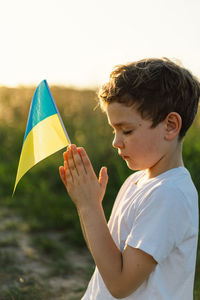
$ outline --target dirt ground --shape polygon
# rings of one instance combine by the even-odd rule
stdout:
[[[0,211],[0,276],[0,300],[59,300],[80,300],[87,286],[90,277],[94,268],[89,252],[86,248],[83,249],[73,248],[65,242],[63,244],[62,233],[58,232],[40,232],[34,233],[30,232],[28,224],[19,216],[5,208],[1,208]]]

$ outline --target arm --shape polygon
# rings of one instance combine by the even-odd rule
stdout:
[[[65,152],[65,163],[64,167],[60,167],[60,176],[71,198],[77,207],[84,231],[85,238],[95,262],[103,279],[105,284],[112,295],[117,298],[122,298],[129,295],[138,288],[149,275],[155,267],[156,263],[154,259],[149,255],[142,251],[128,246],[124,249],[123,253],[119,250],[113,240],[107,225],[102,206],[102,200],[104,196],[108,178],[107,175],[106,168],[102,168],[100,172],[99,179],[97,178],[87,155],[83,148],[79,148],[80,156],[74,144]]]
[[[81,226],[81,229],[86,243],[89,250],[90,250],[88,241],[86,236],[86,232],[84,226],[83,221],[82,221],[80,212],[77,210],[78,213]]]

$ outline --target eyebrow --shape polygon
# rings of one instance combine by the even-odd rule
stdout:
[[[119,122],[121,123],[117,123],[113,124],[109,123],[110,126],[113,127],[120,127],[130,125],[134,125],[132,123],[128,122]]]

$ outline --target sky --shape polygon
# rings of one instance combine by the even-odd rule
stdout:
[[[196,75],[200,77],[200,0],[194,0],[70,0],[0,0],[0,85],[14,86],[19,85],[37,85],[45,78],[50,85],[62,85],[82,87],[98,87],[108,79],[110,73],[115,65],[121,64],[149,57],[167,57],[171,59],[179,59],[185,67],[189,69]]]

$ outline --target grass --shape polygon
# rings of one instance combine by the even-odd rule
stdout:
[[[60,241],[65,243],[66,245],[70,243],[74,248],[80,248],[85,247],[86,243],[85,245],[85,239],[84,241],[83,235],[75,234],[74,235],[74,230],[70,229],[66,230],[63,234],[62,232],[62,235],[60,239]]]
[[[66,238],[65,232],[59,231],[52,231],[48,230],[44,232],[32,231],[29,225],[23,218],[19,216],[14,207],[8,209],[1,205],[1,212],[0,225],[1,229],[0,252],[0,299],[5,300],[29,300],[62,299],[64,300],[69,299],[68,294],[77,299],[80,299],[87,285],[86,275],[88,272],[87,267],[78,267],[76,257],[80,257],[82,250],[77,248],[77,255],[68,257],[69,250],[74,253],[73,247]],[[74,282],[72,286],[67,283],[68,279],[71,283],[72,278]]]
[[[10,285],[1,292],[2,298],[2,299],[7,300],[42,300],[47,299],[49,294],[46,288],[39,282],[38,282],[34,279],[30,279],[27,281],[20,281],[20,280],[16,283]]]
[[[45,233],[47,234],[28,233],[30,240],[30,244],[38,254],[34,258],[26,255],[22,250],[20,255],[15,253],[16,246],[13,242],[16,238],[5,240],[1,244],[5,247],[0,252],[0,263],[1,267],[0,272],[0,299],[7,300],[44,300],[50,297],[55,297],[55,299],[62,299],[62,294],[64,300],[69,299],[67,298],[68,293],[74,295],[72,296],[80,300],[80,294],[86,289],[87,282],[84,278],[88,277],[88,266],[84,267],[78,267],[74,265],[75,261],[68,258],[68,251],[70,247],[66,250],[64,242],[59,241],[59,237],[49,237],[50,234],[57,235],[52,232]],[[60,287],[56,287],[56,291],[49,285],[49,281],[56,280],[56,285],[59,279],[66,280],[66,288]],[[67,279],[71,280],[74,277],[74,283],[72,287],[67,285]],[[20,251],[20,241],[19,239],[18,252]],[[42,273],[37,267],[37,264],[42,269]],[[34,264],[36,267],[33,268]]]
[[[195,282],[194,283],[194,300],[199,300],[200,298],[200,248],[198,247],[197,257],[196,266]],[[200,242],[199,240],[199,244],[200,246]]]
[[[16,263],[17,259],[16,255],[12,252],[9,252],[5,250],[0,250],[0,262],[1,270],[5,270],[4,271],[11,266],[12,266]]]
[[[70,276],[75,273],[75,269],[72,262],[71,262],[64,260],[57,260],[50,264],[50,269],[47,276],[50,277],[54,277],[56,276],[65,278],[70,275]]]
[[[55,239],[49,237],[43,234],[38,234],[38,235],[32,238],[32,245],[43,254],[53,258],[58,258],[56,257],[63,258],[66,254],[66,248],[62,245],[59,243],[55,241]]]
[[[17,237],[13,236],[9,236],[11,237],[4,238],[0,240],[0,248],[5,247],[10,247],[8,246],[13,247],[18,247],[19,245]]]
[[[13,252],[9,252],[5,250],[1,250],[0,253],[0,267],[1,265],[0,272],[0,295],[2,294],[2,290],[4,286],[7,286],[15,282],[19,280],[17,279],[24,275],[24,272],[17,262],[17,258],[15,254]]]

